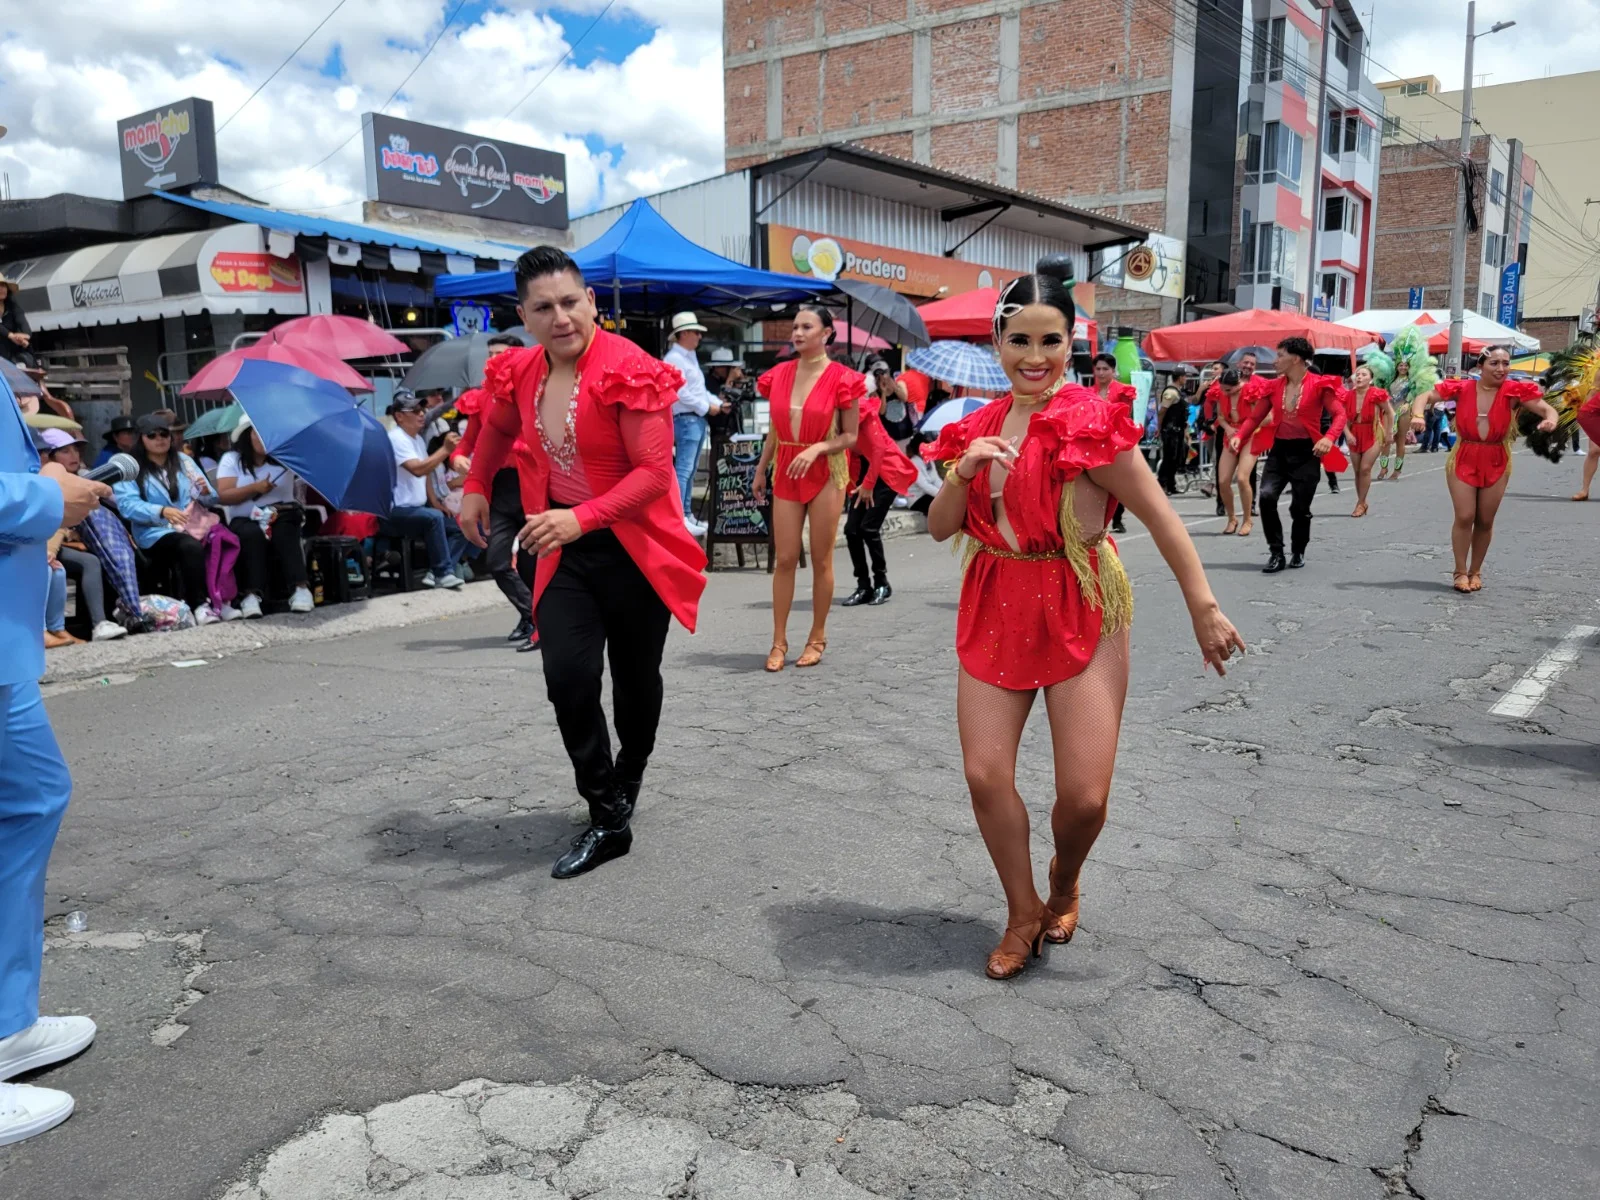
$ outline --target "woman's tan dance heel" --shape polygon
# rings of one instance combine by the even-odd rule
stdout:
[[[1351,515],[1356,518],[1364,517],[1368,512],[1368,504],[1363,501],[1357,504]]]
[[[1475,593],[1482,589],[1483,584],[1480,572],[1474,571],[1469,574],[1468,581],[1468,591]]]
[[[1221,531],[1223,535],[1234,535],[1238,533],[1238,527],[1239,523],[1237,518],[1230,518],[1227,526]]]
[[[802,654],[796,661],[795,665],[801,668],[816,666],[821,662],[827,644],[825,639],[808,641],[805,645]]]
[[[786,664],[786,658],[788,647],[786,642],[778,642],[772,646],[763,668],[768,672],[774,673],[782,671]]]
[[[1249,536],[1253,530],[1253,518],[1248,516],[1243,519],[1242,524],[1237,532],[1239,536]]]
[[[1471,586],[1469,573],[1465,572],[1455,572],[1453,575],[1453,589],[1459,593],[1469,593],[1473,590]]]
[[[991,979],[1002,980],[1013,978],[1026,968],[1029,958],[1040,958],[1050,913],[1042,906],[1033,918],[1018,924],[1008,924],[1000,945],[989,955],[986,966],[986,973]],[[1012,946],[1020,946],[1021,950],[1011,949]]]
[[[1052,857],[1049,868],[1050,896],[1046,904],[1047,914],[1050,918],[1045,931],[1045,939],[1054,944],[1064,944],[1070,941],[1078,926],[1079,916],[1080,889],[1078,881],[1074,879],[1071,885],[1070,895],[1058,890],[1056,879],[1056,858]]]

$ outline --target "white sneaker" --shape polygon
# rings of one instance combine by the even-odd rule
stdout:
[[[220,622],[222,618],[217,615],[208,603],[203,603],[194,612],[195,621],[197,626],[204,626]]]
[[[261,619],[263,614],[259,597],[254,594],[246,594],[241,601],[238,608],[239,615],[245,619]],[[225,615],[223,619],[228,619]]]
[[[41,1016],[28,1028],[0,1040],[0,1081],[70,1058],[84,1050],[94,1039],[97,1027],[91,1018],[80,1016]]]
[[[224,603],[219,614],[221,621],[225,622],[229,622],[237,620],[241,618],[242,614],[240,609],[230,604]]]
[[[688,531],[696,537],[702,537],[707,533],[708,527],[706,523],[692,517],[685,517],[685,524]]]
[[[67,1092],[36,1086],[0,1083],[0,1146],[12,1144],[46,1131],[65,1121],[73,1112],[74,1100]]]
[[[439,584],[435,577],[434,573],[430,570],[423,575],[420,581],[421,585],[426,588],[436,588]]]
[[[98,622],[92,630],[92,640],[97,642],[113,640],[125,636],[127,631],[123,626],[109,620]]]
[[[295,589],[289,601],[289,608],[292,613],[308,613],[314,610],[314,600],[311,592],[306,587],[302,586]]]
[[[435,581],[435,586],[449,590],[453,590],[464,586],[464,580],[452,572],[446,574]]]

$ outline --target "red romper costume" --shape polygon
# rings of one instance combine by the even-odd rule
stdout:
[[[798,432],[792,426],[791,400],[799,359],[789,359],[758,377],[757,392],[769,400],[771,422],[777,441],[772,480],[773,497],[808,505],[830,481],[843,489],[849,485],[848,466],[844,452],[821,457],[798,479],[789,477],[788,466],[802,449],[838,435],[839,425],[838,412],[861,400],[867,394],[866,378],[838,361],[830,362],[818,378],[804,402]]]
[[[1347,413],[1346,437],[1352,449],[1359,455],[1373,449],[1377,443],[1376,428],[1378,405],[1383,405],[1386,412],[1392,404],[1391,398],[1385,389],[1370,385],[1365,396],[1358,405],[1356,389],[1343,389],[1340,394],[1340,401]]]
[[[896,494],[904,496],[918,477],[917,468],[890,436],[881,421],[882,400],[877,393],[869,393],[860,401],[858,435],[855,448],[851,453],[852,458],[858,457],[867,463],[867,472],[858,487],[870,497],[880,477]],[[861,472],[852,465],[850,476],[855,479]]]
[[[1089,469],[1110,464],[1120,453],[1138,446],[1141,434],[1124,402],[1102,400],[1087,387],[1067,385],[1033,417],[1002,488],[1003,505],[1021,550],[1011,550],[997,525],[990,497],[990,465],[985,462],[969,486],[962,532],[968,540],[957,628],[957,654],[964,671],[981,682],[1017,691],[1048,687],[1080,674],[1089,663],[1102,637],[1129,628],[1132,616],[1132,588],[1104,526],[1117,502],[1110,496],[1098,528],[1085,536],[1073,504],[1073,480]],[[1007,394],[942,430],[937,442],[923,447],[922,454],[932,461],[953,465],[975,438],[999,435],[1013,399]]]
[[[484,387],[493,395],[465,488],[467,492],[490,497],[494,475],[506,461],[520,435],[529,432],[527,457],[517,462],[525,511],[531,515],[550,509],[553,461],[558,489],[577,488],[554,497],[558,505],[571,508],[585,534],[609,528],[675,618],[692,632],[695,627],[699,598],[705,586],[706,555],[683,524],[672,460],[673,440],[670,409],[682,380],[678,372],[618,335],[599,329],[577,364],[577,386],[568,408],[564,441],[559,447],[548,440],[537,415],[547,373],[544,349],[510,350],[488,361]],[[560,549],[538,559],[532,597],[534,610],[560,563]]]
[[[1478,380],[1468,379],[1441,381],[1435,387],[1436,396],[1444,400],[1454,400],[1456,405],[1457,441],[1448,456],[1446,466],[1460,481],[1474,488],[1490,488],[1509,473],[1511,459],[1509,446],[1515,435],[1514,408],[1521,403],[1543,399],[1543,388],[1534,381],[1505,380],[1499,387],[1488,410],[1488,438],[1481,437],[1478,408]]]

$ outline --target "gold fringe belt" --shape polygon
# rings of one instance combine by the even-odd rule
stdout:
[[[846,452],[840,451],[826,456],[833,483],[842,489],[848,490],[850,480],[847,456]],[[778,437],[777,446],[804,449],[816,443],[790,441]],[[837,428],[830,430],[830,438],[837,435]]]

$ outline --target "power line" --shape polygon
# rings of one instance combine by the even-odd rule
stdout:
[[[430,43],[419,60],[395,88],[377,112],[383,113],[430,56],[465,5],[466,0],[458,0],[439,33]],[[331,159],[368,127],[368,123],[364,118],[357,130],[346,138],[316,162],[277,182],[260,189],[262,193],[272,191],[316,169]]]
[[[576,40],[569,46],[567,50],[534,84],[500,119],[496,126],[496,132],[509,119],[511,115],[527,101],[559,67],[565,63],[582,43],[606,16],[616,1],[609,0],[594,20]]]
[[[337,0],[334,6],[294,49],[216,129],[217,134],[224,130],[286,66],[293,61],[309,42],[345,4],[347,0]]]

